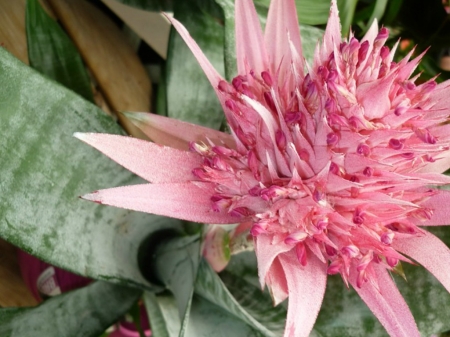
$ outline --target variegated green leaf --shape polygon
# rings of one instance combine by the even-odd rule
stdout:
[[[54,297],[44,302],[40,306],[33,308],[6,308],[0,309],[0,337],[35,337],[39,336],[52,337],[97,337],[124,314],[140,296],[140,291],[102,282],[96,282],[84,288]]]
[[[154,271],[156,276],[175,297],[178,308],[179,316],[181,323],[179,337],[185,336],[186,331],[189,318],[191,304],[194,291],[194,286],[197,275],[200,256],[200,239],[198,235],[193,236],[177,237],[170,238],[161,243],[157,248],[154,255]]]
[[[235,299],[227,288],[234,280],[238,282],[239,286],[232,289],[239,292],[240,299],[246,301],[251,301],[254,306],[261,307],[267,306],[267,302],[261,290],[247,283],[241,279],[235,278],[232,275],[226,286],[220,278],[211,268],[205,260],[202,260],[199,270],[195,287],[196,293],[248,324],[265,336],[272,337],[278,335],[271,331],[271,324],[273,321],[271,315],[274,311],[269,299],[268,311],[264,314],[256,318],[245,309],[251,306],[243,307],[239,301]],[[281,316],[281,326],[283,326],[286,312],[283,312]]]
[[[74,93],[47,79],[22,63],[0,47],[0,79],[2,86],[0,93],[0,124],[2,128],[2,137],[0,151],[1,170],[0,187],[0,236],[43,260],[73,272],[93,278],[150,288],[151,284],[141,274],[137,257],[141,244],[148,235],[161,229],[179,227],[180,221],[99,205],[79,199],[79,196],[97,189],[140,183],[140,179],[91,148],[71,136],[75,132],[93,132],[122,133],[120,127],[100,110]]]
[[[194,295],[190,311],[189,322],[184,337],[227,337],[231,336],[236,337],[262,337],[262,335],[240,320],[228,313],[224,310],[199,296]],[[152,332],[154,337],[178,337],[178,332],[180,325],[180,321],[176,302],[172,295],[168,293],[157,294],[145,294],[146,306],[154,307],[148,311],[151,322],[157,321],[156,329],[152,326]]]
[[[29,60],[32,67],[77,93],[89,101],[93,102],[93,96],[89,77],[85,68],[82,60],[74,44],[55,20],[52,19],[43,9],[37,0],[27,0],[26,13],[26,23],[27,43]]]

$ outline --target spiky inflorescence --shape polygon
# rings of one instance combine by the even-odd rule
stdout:
[[[203,166],[193,171],[200,180],[215,183],[215,193],[211,198],[214,210],[221,210],[238,217],[252,219],[251,233],[255,236],[265,235],[284,252],[294,248],[300,264],[307,265],[308,254],[313,254],[324,263],[329,261],[328,274],[340,273],[347,283],[351,266],[356,267],[358,287],[370,278],[372,263],[382,264],[389,269],[395,267],[399,260],[409,261],[391,246],[396,234],[417,236],[422,232],[416,225],[431,218],[433,210],[420,205],[436,192],[425,187],[431,184],[448,183],[448,179],[440,175],[419,173],[431,162],[441,159],[449,149],[448,128],[441,125],[447,117],[449,111],[435,108],[436,102],[429,95],[437,87],[433,79],[417,86],[410,77],[419,59],[408,62],[408,56],[398,64],[392,61],[395,49],[391,51],[384,44],[388,37],[388,29],[382,28],[375,37],[369,35],[360,43],[354,36],[339,44],[325,60],[316,62],[305,77],[301,72],[302,62],[294,55],[289,71],[280,82],[280,74],[264,71],[257,75],[251,68],[247,74],[236,76],[231,84],[221,81],[218,88],[223,94],[228,111],[227,118],[237,145],[237,149],[193,143],[191,148],[205,158]]]
[[[449,82],[437,84],[432,80],[416,85],[417,77],[410,78],[421,57],[410,60],[412,53],[398,63],[392,62],[396,46],[391,51],[384,45],[389,34],[385,27],[379,31],[375,23],[361,42],[352,36],[342,42],[336,1],[332,1],[332,8],[323,41],[317,46],[312,65],[307,65],[303,58],[294,0],[272,0],[264,35],[251,0],[236,0],[236,44],[238,75],[229,84],[217,73],[182,25],[172,18],[172,23],[192,50],[220,99],[232,135],[154,115],[140,114],[132,116],[137,126],[156,142],[170,146],[166,147],[132,138],[112,135],[82,134],[75,135],[151,183],[103,190],[86,195],[85,199],[125,208],[206,223],[241,223],[241,229],[247,225],[254,239],[260,282],[269,286],[275,305],[290,295],[285,336],[308,336],[318,314],[325,290],[327,274],[340,273],[346,284],[354,288],[391,335],[407,337],[420,335],[408,307],[388,273],[402,261],[411,262],[410,258],[423,265],[450,291],[450,250],[437,238],[419,226],[449,225],[450,193],[432,187],[450,183],[450,178],[442,174],[450,165],[450,126],[446,124],[450,111]]]

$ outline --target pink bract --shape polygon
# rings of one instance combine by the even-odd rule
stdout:
[[[75,134],[81,139],[150,183],[142,185],[113,188],[88,194],[83,198],[104,204],[205,223],[251,223],[261,285],[267,285],[276,304],[289,297],[285,336],[309,336],[324,297],[327,275],[339,273],[346,284],[353,287],[392,336],[420,336],[412,314],[389,274],[401,262],[417,262],[425,267],[450,291],[450,251],[441,241],[420,227],[448,225],[450,193],[435,188],[450,183],[450,178],[442,174],[450,165],[450,125],[446,123],[450,110],[449,82],[438,84],[433,80],[418,85],[411,76],[422,56],[410,60],[412,53],[398,63],[392,62],[396,47],[391,50],[383,45],[389,36],[386,27],[379,30],[375,23],[361,42],[352,36],[342,40],[336,1],[332,1],[330,16],[323,40],[316,48],[313,64],[308,65],[303,56],[294,0],[275,0],[271,2],[265,33],[261,29],[252,0],[236,0],[236,44],[238,75],[229,83],[218,74],[182,25],[174,19],[170,19],[195,55],[221,101],[232,135],[151,114],[136,114],[133,120],[148,136],[162,145],[122,136],[97,134]]]

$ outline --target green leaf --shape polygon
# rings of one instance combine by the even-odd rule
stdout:
[[[328,19],[330,7],[330,0],[296,0],[296,5],[299,22],[306,25],[318,25],[325,24]],[[262,7],[269,8],[270,0],[254,0],[256,7]]]
[[[142,242],[152,233],[165,228],[179,228],[180,222],[176,220],[100,205],[82,200],[77,197],[97,189],[140,183],[141,180],[106,157],[72,137],[73,132],[92,132],[123,133],[119,126],[100,110],[77,95],[29,68],[0,47],[0,79],[2,86],[0,93],[0,124],[2,128],[2,140],[0,148],[0,160],[2,164],[0,186],[0,236],[41,259],[57,266],[88,277],[155,289],[141,274],[137,257]]]
[[[212,336],[217,337],[227,337],[231,336],[242,337],[253,337],[262,336],[262,335],[241,321],[235,318],[222,309],[199,296],[194,296],[192,306],[189,325],[186,337],[208,337]]]
[[[38,336],[53,337],[97,337],[122,316],[140,296],[140,291],[102,282],[96,282],[86,287],[51,298],[34,308],[12,308],[0,309],[0,336],[5,337],[19,336],[24,337],[34,337]]]
[[[318,25],[327,23],[329,15],[330,7],[330,0],[296,0],[296,6],[300,23],[307,25]]]
[[[313,63],[314,57],[314,53],[317,43],[321,42],[324,34],[324,30],[312,26],[304,25],[300,25],[302,44],[303,56],[311,66]]]
[[[368,30],[375,19],[379,22],[382,17],[383,16],[387,6],[388,0],[376,0],[374,9],[367,25],[366,31]]]
[[[70,39],[58,24],[58,23],[48,16],[41,6],[38,0],[27,0],[26,9],[26,26],[28,53],[29,60],[32,67],[77,93],[89,101],[93,102],[93,95],[89,77],[87,73],[82,60],[76,48]]]
[[[169,45],[167,64],[167,106],[168,116],[217,129],[222,125],[223,113],[217,97],[214,91],[195,58],[179,35],[172,29]],[[223,18],[215,17],[205,9],[213,8],[214,0],[208,0],[209,6],[199,7],[195,0],[175,1],[174,16],[182,22],[216,69],[222,74],[224,73],[224,29],[221,22]],[[217,8],[213,14],[217,14]]]
[[[280,336],[283,335],[287,313],[286,309],[283,305],[273,306],[273,302],[268,292],[266,291],[262,291],[259,285],[257,286],[240,277],[226,271],[220,274],[222,280],[241,307],[245,309],[254,319],[260,322],[276,336]]]
[[[194,286],[197,274],[200,256],[200,238],[198,234],[193,236],[177,237],[168,239],[164,242],[160,243],[155,252],[154,270],[157,278],[172,292],[175,297],[181,322],[181,328],[179,334],[180,337],[185,335],[189,318],[191,303],[194,290]]]
[[[160,305],[159,302],[163,301],[162,296],[159,296],[159,301],[154,293],[146,291],[144,294],[144,301],[148,316],[151,323],[152,335],[154,337],[164,337],[177,336],[176,332],[180,330],[179,329],[180,324],[178,310],[176,306],[175,299],[172,297],[167,296],[167,298],[171,298],[173,301],[173,305]],[[174,309],[168,314],[164,310],[167,307]],[[174,329],[172,333],[169,333],[170,328]]]
[[[236,337],[258,337],[262,335],[240,320],[236,318],[217,306],[199,296],[194,296],[192,302],[191,310],[188,327],[184,336],[187,337],[227,337],[231,336]],[[177,337],[180,324],[176,302],[172,295],[168,292],[157,295],[146,293],[144,297],[147,308],[152,307],[152,309],[148,311],[150,319],[152,323],[152,332],[154,337]],[[156,327],[153,322],[157,322]]]
[[[265,336],[276,336],[277,334],[271,331],[269,327],[273,320],[270,314],[274,311],[270,298],[268,300],[269,304],[267,307],[267,302],[263,295],[262,291],[236,277],[231,276],[229,279],[230,283],[236,280],[240,281],[238,287],[233,288],[239,292],[240,299],[247,303],[251,301],[251,305],[246,305],[249,309],[252,306],[259,308],[264,307],[270,309],[262,315],[259,315],[258,320],[254,317],[242,306],[238,300],[234,298],[230,291],[218,275],[214,272],[206,261],[202,260],[200,264],[199,270],[195,287],[195,292],[212,303],[220,307],[239,319],[251,326]],[[282,333],[286,314],[285,310],[281,316],[276,317],[281,319],[281,331]]]
[[[224,55],[226,80],[231,81],[237,74],[237,63],[236,59],[235,38],[235,25],[234,0],[216,0],[216,3],[222,8],[224,15]]]
[[[355,12],[356,6],[358,2],[358,0],[338,0],[339,16],[341,21],[342,29],[342,36],[348,36]]]
[[[389,0],[383,20],[386,25],[392,25],[397,18],[397,16],[402,6],[403,2],[403,0],[391,0],[390,2]]]

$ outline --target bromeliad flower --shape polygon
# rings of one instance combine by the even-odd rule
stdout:
[[[342,41],[336,1],[332,1],[331,13],[322,43],[317,46],[313,64],[307,65],[303,57],[294,0],[272,0],[264,36],[251,0],[236,0],[236,48],[239,75],[229,84],[214,69],[182,25],[172,18],[173,24],[195,55],[219,97],[232,135],[158,116],[138,113],[137,124],[155,141],[165,146],[128,137],[98,134],[76,134],[76,136],[151,183],[97,191],[83,198],[104,204],[205,223],[240,223],[247,224],[254,239],[260,282],[267,285],[276,304],[290,296],[285,336],[308,336],[321,306],[328,274],[340,274],[346,284],[353,287],[392,336],[420,336],[413,317],[388,272],[397,270],[398,263],[415,261],[424,266],[450,291],[450,251],[441,241],[420,226],[448,225],[450,194],[434,187],[450,183],[450,178],[440,173],[450,167],[450,125],[445,123],[450,112],[449,81],[438,85],[432,80],[419,85],[411,77],[421,57],[410,60],[411,54],[398,63],[393,62],[394,51],[383,45],[389,36],[386,27],[379,31],[375,23],[361,42],[351,35]]]

